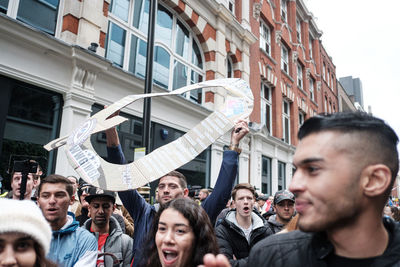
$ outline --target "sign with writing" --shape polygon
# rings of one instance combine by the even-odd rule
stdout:
[[[216,140],[232,128],[237,120],[247,118],[252,111],[254,99],[248,83],[241,79],[231,78],[229,79],[220,79],[207,81],[180,88],[171,92],[136,95],[130,95],[123,98],[90,117],[82,124],[73,131],[70,135],[56,139],[44,146],[48,151],[66,145],[66,153],[71,165],[85,181],[106,190],[120,191],[137,188],[147,184],[180,167],[193,159]],[[107,119],[112,114],[137,100],[149,97],[157,97],[182,94],[192,90],[211,87],[220,87],[226,90],[227,94],[223,103],[215,107],[215,111],[180,138],[159,148],[131,163],[123,165],[113,164],[104,160],[95,152],[90,141],[90,135],[113,127],[128,119],[118,116]]]

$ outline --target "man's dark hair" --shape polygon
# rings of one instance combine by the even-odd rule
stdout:
[[[359,152],[365,158],[368,165],[377,164],[384,164],[391,170],[392,180],[391,184],[387,190],[386,195],[387,197],[390,193],[391,189],[398,172],[399,166],[397,146],[399,140],[396,134],[392,128],[382,120],[364,112],[345,112],[341,113],[338,113],[319,115],[312,117],[304,122],[298,133],[298,139],[300,140],[311,134],[324,131],[335,131],[348,134],[355,134],[362,145]]]
[[[42,180],[38,188],[38,194],[40,198],[40,195],[43,185],[47,183],[53,184],[57,184],[60,183],[65,184],[67,193],[69,194],[69,197],[71,197],[73,193],[73,187],[72,182],[63,176],[55,174],[51,174],[43,179]]]
[[[181,173],[177,171],[172,171],[168,173],[162,177],[161,178],[168,176],[178,177],[177,178],[179,179],[179,183],[180,185],[183,189],[187,188],[187,181],[185,176]]]
[[[256,192],[254,188],[255,187],[248,183],[240,183],[235,186],[232,191],[231,194],[232,199],[235,200],[236,195],[237,191],[241,189],[245,189],[249,190],[252,194],[254,199],[255,199],[255,196]]]

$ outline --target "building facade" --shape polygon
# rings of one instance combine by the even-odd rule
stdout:
[[[363,90],[362,83],[360,79],[361,78],[354,78],[351,76],[348,76],[339,78],[341,84],[354,103],[358,103],[364,110],[363,94]]]
[[[155,35],[153,92],[172,91],[183,86],[201,81],[226,77],[237,77],[248,81],[255,97],[254,109],[250,119],[250,133],[241,144],[243,151],[239,157],[238,182],[251,182],[262,192],[271,194],[288,186],[292,175],[292,158],[297,142],[296,133],[303,121],[319,112],[333,112],[338,110],[335,67],[321,44],[321,33],[303,1],[271,0],[267,1],[217,0],[195,1],[166,0],[158,2]],[[48,153],[41,146],[53,139],[67,134],[92,114],[127,95],[143,93],[149,8],[149,0],[51,0],[35,1],[1,0],[0,5],[0,72],[1,86],[0,131],[1,171],[3,176],[11,154],[26,154],[44,157],[46,171],[65,175],[74,174],[62,149]],[[187,93],[182,96],[154,98],[152,102],[151,148],[155,149],[179,137],[211,113],[216,105],[224,99],[225,93],[216,88]],[[188,177],[189,184],[213,187],[221,164],[223,151],[229,143],[229,133],[217,141],[194,160],[179,169]],[[142,121],[142,103],[135,102],[122,110],[122,115],[130,119],[118,128],[122,146],[129,162],[134,160],[133,148],[141,147]],[[100,133],[90,137],[98,154],[105,157],[105,135]]]

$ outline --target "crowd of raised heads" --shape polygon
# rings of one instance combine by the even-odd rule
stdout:
[[[232,131],[229,149],[224,152],[219,174],[213,188],[204,188],[188,185],[185,176],[178,171],[169,172],[158,180],[155,198],[157,203],[150,203],[136,190],[114,192],[95,187],[77,176],[52,174],[45,177],[39,163],[32,159],[18,160],[9,169],[11,190],[0,198],[0,266],[78,266],[118,266],[122,267],[141,266],[183,267],[192,266],[209,267],[252,266],[396,266],[400,264],[400,235],[398,198],[390,196],[398,171],[398,137],[391,127],[382,120],[368,114],[356,112],[315,116],[305,121],[298,133],[299,140],[292,162],[295,170],[288,188],[275,191],[271,194],[263,193],[250,183],[236,183],[240,140],[249,132],[246,121],[239,121]],[[108,161],[115,164],[126,163],[115,128],[106,131]]]

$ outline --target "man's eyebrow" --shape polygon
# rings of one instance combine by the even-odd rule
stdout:
[[[293,165],[297,166],[300,166],[312,163],[324,161],[324,160],[325,159],[316,157],[314,158],[307,158],[302,160],[296,164]]]

